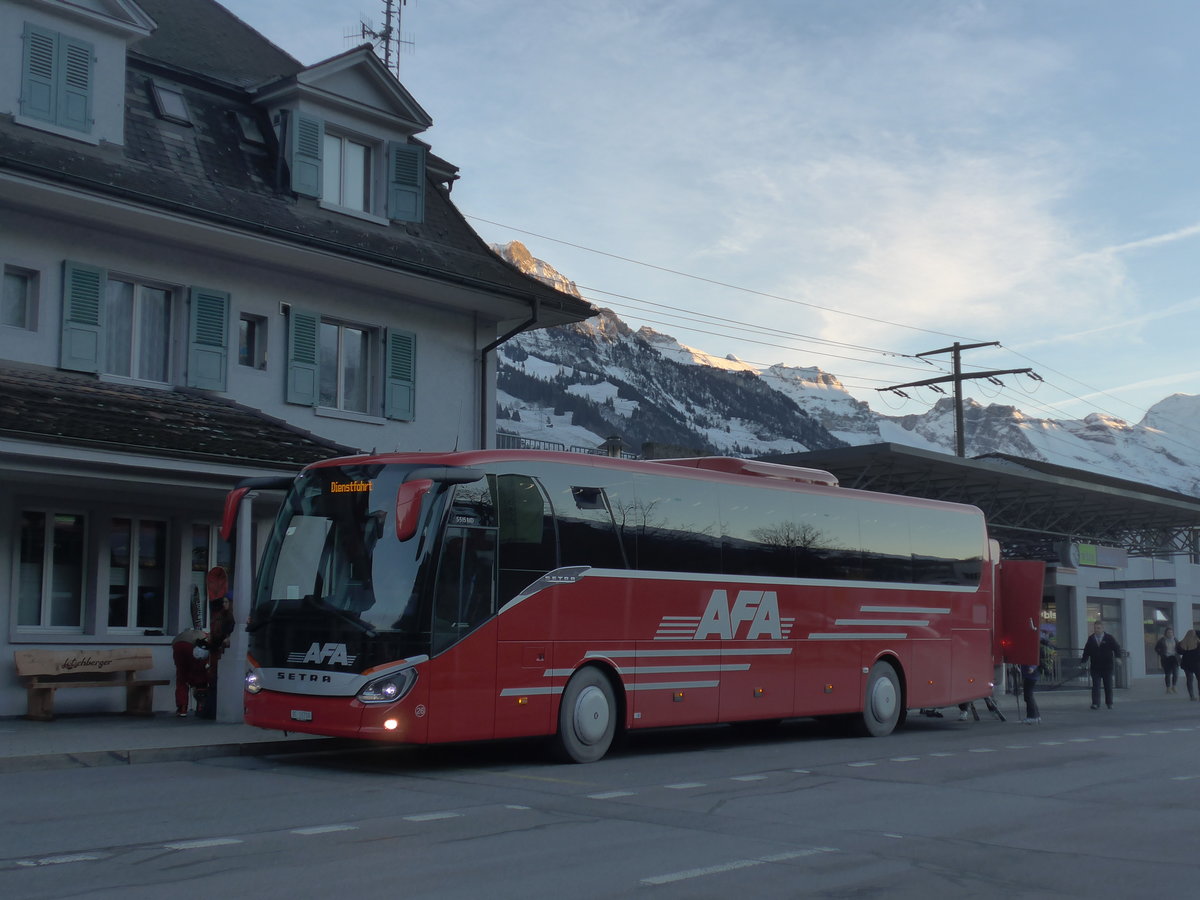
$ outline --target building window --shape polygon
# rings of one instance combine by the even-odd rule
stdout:
[[[185,100],[181,91],[161,85],[152,81],[150,87],[156,110],[160,118],[184,125],[191,125],[190,114]]]
[[[164,629],[166,622],[166,562],[167,526],[165,522],[130,518],[114,518],[111,522],[109,542],[108,628]]]
[[[239,365],[260,369],[266,368],[267,322],[265,317],[248,314],[242,314],[239,323]]]
[[[6,266],[3,275],[3,293],[0,302],[0,325],[32,330],[36,327],[35,317],[37,278],[34,272]]]
[[[85,530],[85,518],[78,514],[35,511],[23,511],[21,521],[18,590],[18,626],[28,627],[81,629],[83,624],[83,601]]]
[[[326,202],[348,209],[365,212],[371,212],[372,172],[372,152],[370,146],[343,136],[325,132],[323,144],[323,178],[321,198]]]
[[[103,371],[107,374],[164,383],[168,381],[172,294],[169,290],[125,280],[109,279],[106,288],[106,351]]]
[[[319,406],[364,413],[369,412],[372,393],[371,364],[372,330],[360,327],[323,320],[320,326],[320,381]]]

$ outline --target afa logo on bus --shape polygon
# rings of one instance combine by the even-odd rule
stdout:
[[[746,590],[740,591],[731,603],[726,590],[714,590],[692,636],[696,640],[711,638],[752,640],[763,638],[781,640],[789,636],[794,619],[780,617],[777,594],[772,591],[760,591]]]

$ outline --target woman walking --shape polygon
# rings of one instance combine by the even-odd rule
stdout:
[[[1168,626],[1156,643],[1155,650],[1159,657],[1161,667],[1164,673],[1165,689],[1166,693],[1176,693],[1179,665],[1178,649],[1173,628]]]
[[[1184,670],[1189,698],[1193,701],[1197,699],[1197,680],[1200,675],[1200,639],[1194,629],[1190,629],[1177,644],[1182,668]]]

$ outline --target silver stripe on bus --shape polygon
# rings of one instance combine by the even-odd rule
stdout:
[[[930,624],[929,620],[875,619],[837,619],[834,624],[837,626],[903,626],[924,627]]]
[[[980,585],[955,585],[855,580],[795,578],[722,574],[663,572],[596,568],[588,568],[577,576],[579,580],[590,577],[664,581],[684,581],[703,582],[707,584],[758,584],[782,587],[810,586],[821,587],[839,587],[893,591],[914,591],[924,593],[979,593]]]
[[[702,682],[674,682],[651,684],[643,684],[627,685],[625,690],[632,691],[668,689],[675,690],[693,688],[714,688],[719,686],[720,681],[704,681]]]
[[[900,640],[907,639],[907,633],[900,632],[896,633],[809,633],[808,640],[840,640],[844,641],[855,640]]]
[[[559,686],[557,687],[539,687],[517,688],[507,688],[502,690],[500,695],[502,697],[540,695],[554,695],[562,693],[565,686]]]
[[[666,674],[671,673],[700,672],[724,672],[747,671],[751,668],[751,663],[713,663],[709,664],[663,666],[617,666],[620,675]],[[543,672],[543,677],[549,678],[570,676],[574,670],[568,669],[548,669]]]
[[[909,607],[902,606],[861,606],[860,613],[922,614],[931,615],[942,615],[951,613],[951,608],[945,608]]]

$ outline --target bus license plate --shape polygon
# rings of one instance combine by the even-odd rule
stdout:
[[[313,715],[311,711],[293,709],[291,712],[291,719],[295,721],[306,722],[312,721]]]

